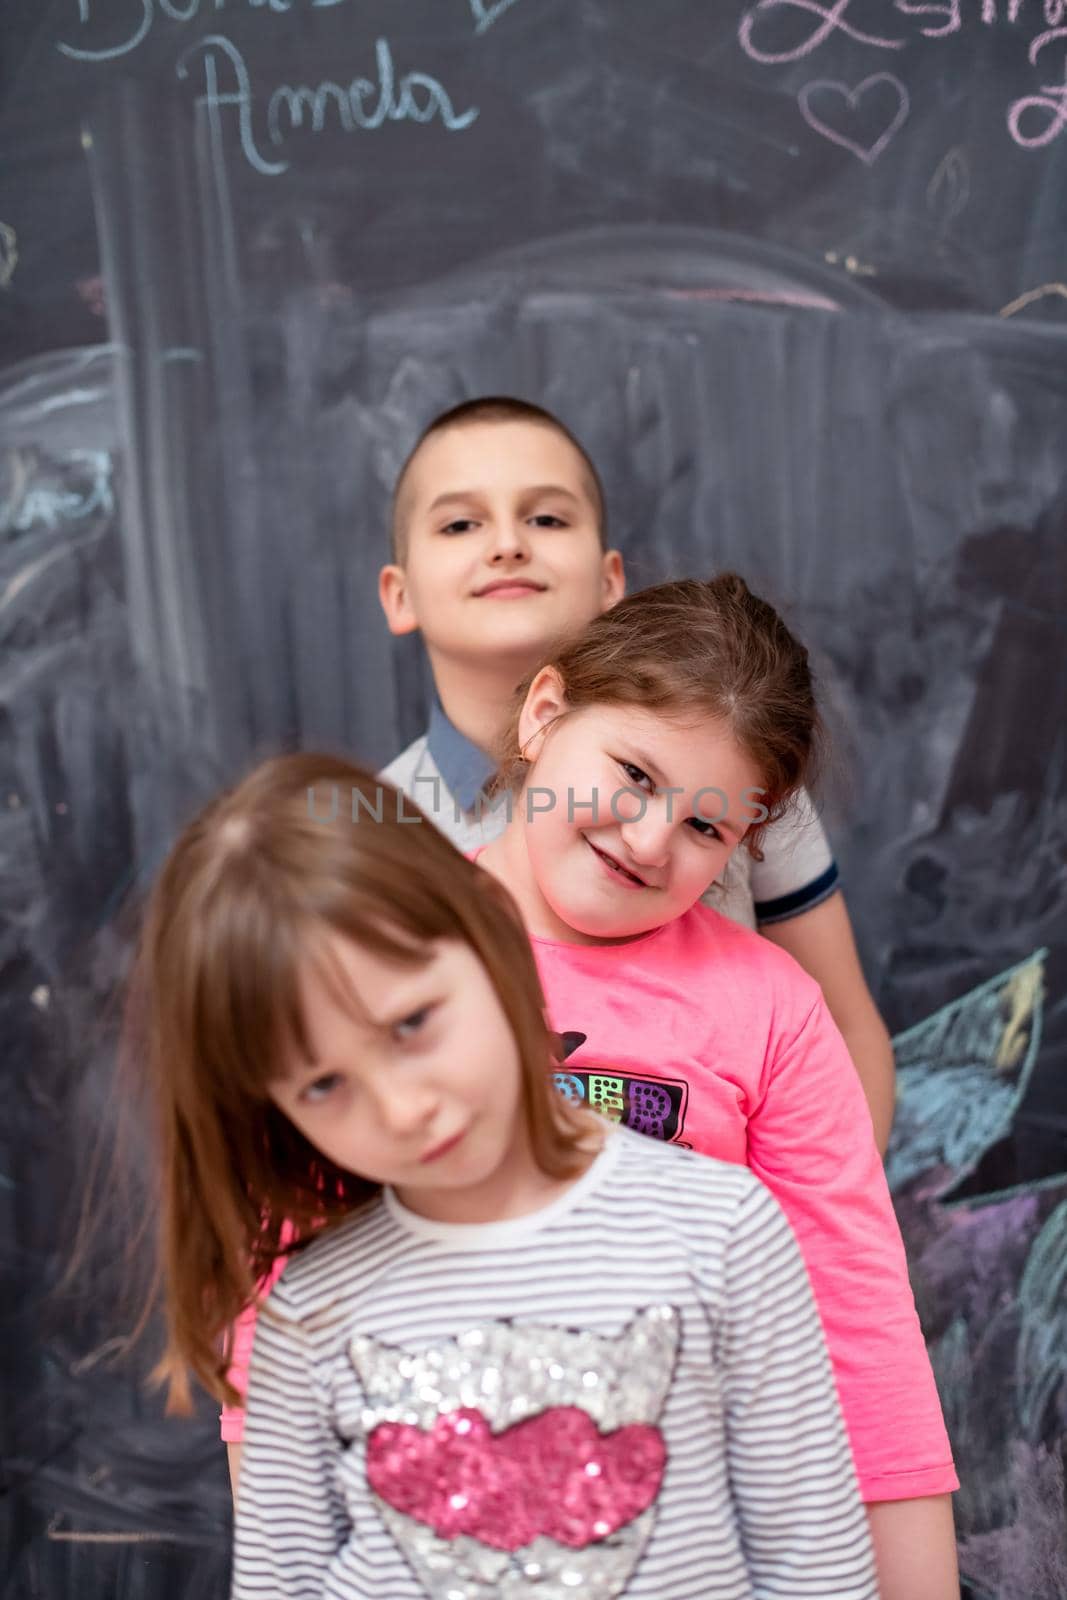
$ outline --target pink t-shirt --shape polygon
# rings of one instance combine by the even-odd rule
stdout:
[[[934,1381],[910,1289],[904,1253],[859,1078],[817,986],[784,951],[699,904],[679,920],[623,946],[587,946],[532,939],[553,1028],[560,1034],[565,1058],[555,1078],[564,1093],[639,1131],[747,1166],[774,1192],[794,1228],[820,1310],[864,1499],[870,1502],[942,1494],[958,1487]],[[236,1327],[231,1381],[245,1389],[255,1321],[250,1309]],[[221,1435],[230,1442],[243,1437],[243,1410],[225,1407]]]
[[[555,1079],[564,1093],[639,1131],[750,1168],[777,1197],[794,1229],[820,1310],[864,1500],[912,1499],[958,1488],[936,1388],[912,1296],[903,1248],[860,1081],[818,986],[783,950],[699,904],[682,918],[627,944],[596,947],[532,939],[550,1016],[566,1057]]]
[[[242,1393],[247,1393],[248,1374],[251,1361],[258,1308],[253,1304],[243,1311],[234,1326],[232,1359],[227,1375],[229,1381]],[[245,1408],[240,1405],[224,1405],[221,1412],[221,1437],[225,1443],[240,1443],[244,1437]],[[265,1299],[270,1288],[283,1270],[289,1258],[282,1256],[276,1260],[270,1273],[261,1286],[261,1298]]]

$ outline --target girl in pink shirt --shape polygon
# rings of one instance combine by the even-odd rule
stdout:
[[[524,692],[499,782],[512,820],[478,860],[513,892],[532,938],[552,1022],[566,1058],[556,1080],[563,1093],[640,1132],[750,1167],[776,1195],[794,1227],[820,1310],[874,1539],[884,1600],[952,1600],[959,1594],[949,1493],[958,1486],[900,1239],[860,1083],[817,985],[782,951],[700,903],[736,848],[758,853],[762,830],[780,815],[808,777],[818,722],[807,655],[774,611],[733,576],[661,585],[632,596],[596,619],[535,675]]]

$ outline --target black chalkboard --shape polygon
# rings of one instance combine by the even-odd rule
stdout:
[[[0,110],[6,168],[0,182],[0,929],[7,1102],[0,1190],[11,1358],[5,1374],[5,1595],[194,1600],[226,1592],[229,1499],[211,1406],[189,1423],[164,1419],[138,1368],[90,1359],[118,1330],[109,1275],[85,1283],[76,1308],[53,1301],[76,1178],[95,1139],[115,1122],[113,1010],[129,942],[121,916],[193,804],[263,750],[325,744],[383,762],[424,725],[428,681],[420,656],[388,641],[374,595],[391,481],[416,434],[438,410],[474,393],[509,391],[550,406],[580,434],[601,466],[632,583],[734,565],[785,608],[817,650],[837,746],[823,796],[872,985],[897,1036],[902,1102],[889,1167],[959,1461],[962,1563],[975,1594],[994,1600],[1051,1600],[1067,1592],[1063,1523],[1067,977],[1067,459],[1067,9],[1057,0],[764,0],[750,5],[641,0],[8,0]]]

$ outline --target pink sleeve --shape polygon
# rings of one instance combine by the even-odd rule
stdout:
[[[896,1500],[943,1494],[959,1488],[940,1405],[909,1281],[906,1259],[860,1081],[843,1042],[820,995],[798,1031],[765,1067],[761,1099],[750,1114],[748,1165],[771,1189],[789,1218],[806,1263],[825,1332],[864,1501]]]
[[[234,1325],[232,1359],[226,1377],[243,1395],[247,1394],[248,1380],[259,1302],[245,1308]],[[240,1443],[244,1433],[245,1409],[243,1405],[224,1405],[221,1412],[221,1439],[227,1443]],[[263,1286],[260,1301],[266,1298],[267,1293],[284,1268],[287,1258],[283,1256],[277,1260]]]

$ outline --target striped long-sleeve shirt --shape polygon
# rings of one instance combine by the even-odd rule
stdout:
[[[875,1600],[877,1591],[867,1530],[823,1338],[799,1251],[777,1202],[747,1170],[656,1144],[620,1128],[582,1177],[544,1208],[516,1219],[485,1225],[441,1224],[413,1215],[389,1191],[290,1263],[261,1314],[256,1335],[237,1514],[234,1596],[347,1600],[561,1600],[565,1597],[748,1600]]]

